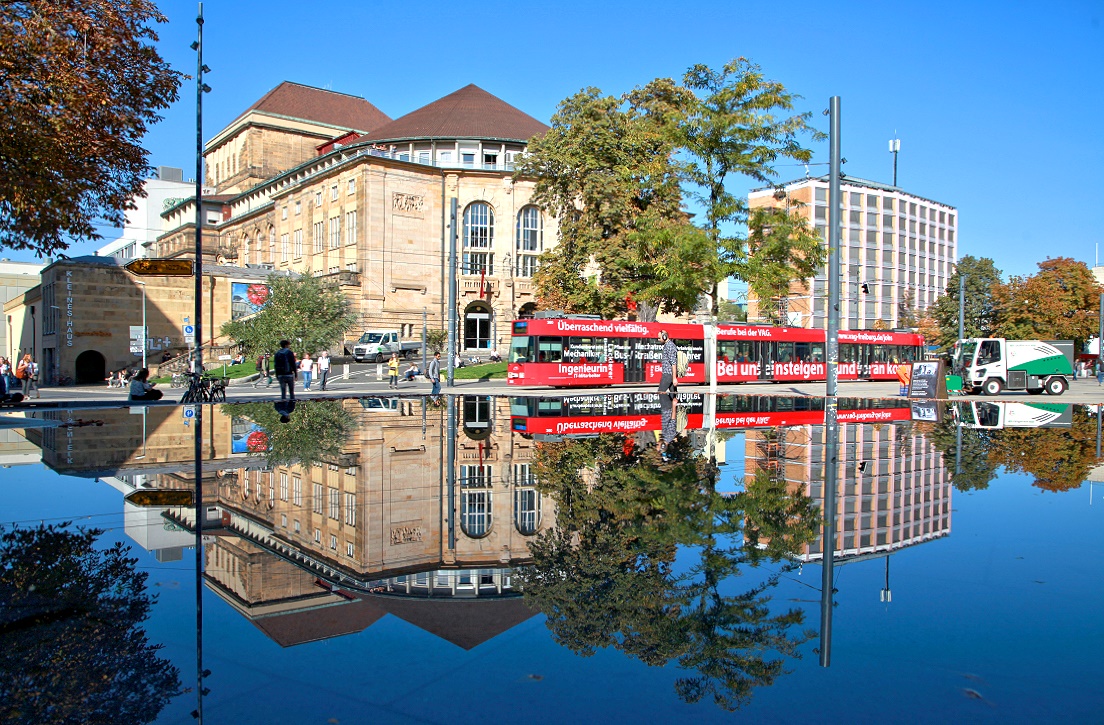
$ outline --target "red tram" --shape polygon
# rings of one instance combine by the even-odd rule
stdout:
[[[661,376],[661,346],[657,334],[664,329],[689,359],[689,373],[678,381],[682,384],[703,384],[709,382],[704,357],[707,325],[676,323],[651,323],[566,316],[517,320],[512,323],[512,340],[507,371],[507,384],[518,386],[601,386],[628,383],[658,383]],[[826,379],[825,351],[826,335],[825,330],[745,324],[720,324],[716,326],[717,346],[716,375],[718,384],[763,381],[814,381]],[[924,341],[922,335],[878,330],[839,331],[839,380],[895,380],[898,364],[922,359]]]
[[[659,394],[652,392],[583,395],[560,397],[524,397],[511,399],[511,429],[516,432],[545,439],[549,438],[591,436],[602,433],[634,433],[660,430],[662,425],[662,407]],[[717,429],[741,429],[824,424],[824,398],[739,395],[722,395],[716,401],[715,422]],[[897,423],[911,420],[912,415],[909,401],[893,399],[875,400],[842,397],[839,402],[838,419],[841,423]],[[679,393],[678,405],[685,413],[685,427],[691,431],[704,426],[705,396],[700,393]]]

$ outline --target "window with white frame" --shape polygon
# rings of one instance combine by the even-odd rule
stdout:
[[[293,504],[298,507],[302,505],[302,480],[298,477],[294,477],[292,481],[292,486]]]
[[[280,473],[280,501],[288,502],[289,479],[288,475],[285,473]]]
[[[494,212],[490,204],[483,202],[474,202],[465,208],[463,220],[463,274],[493,274],[493,260]]]
[[[340,520],[340,491],[335,488],[329,488],[329,518],[335,520]]]
[[[276,247],[276,237],[274,229],[270,228],[268,237],[269,245],[269,253],[268,258],[269,262],[275,261]]]
[[[518,214],[517,221],[516,256],[516,275],[520,277],[532,277],[537,268],[537,260],[543,249],[543,220],[539,209],[535,206],[525,206]]]
[[[536,533],[540,523],[540,494],[535,488],[525,487],[515,489],[514,504],[514,524],[516,529],[520,534],[528,536]]]
[[[354,178],[348,180],[347,187],[347,194],[351,195],[356,193],[356,179]]]
[[[301,524],[299,520],[294,520],[293,523],[293,529],[294,533],[298,533],[297,534],[301,532]]]
[[[329,230],[330,248],[335,249],[340,246],[341,228],[341,220],[339,216],[330,217],[329,224]]]
[[[287,207],[286,205],[281,208],[281,218],[285,221],[288,217],[288,212]]]
[[[338,185],[334,184],[331,188],[331,200],[334,201],[338,200],[339,194]]]
[[[315,191],[315,206],[321,206],[322,202],[322,191]]]
[[[352,559],[355,555],[355,550],[353,542],[346,542],[346,555]]]
[[[320,221],[313,224],[313,250],[315,254],[320,254],[324,251],[325,239],[325,222]]]
[[[298,229],[294,231],[294,257],[298,259],[303,256],[303,229]]]
[[[294,207],[294,212],[297,216],[301,214],[301,208],[302,204],[301,201],[296,201]]]
[[[474,538],[482,537],[489,533],[491,528],[493,465],[461,465],[461,490],[461,527],[465,534]]]
[[[314,533],[314,541],[317,543],[321,543],[321,532],[319,528],[315,528]]]
[[[314,513],[321,514],[323,509],[323,486],[319,483],[314,483],[313,485],[312,510]]]
[[[288,522],[288,520],[286,514],[281,514],[281,525],[283,528],[287,528]]]
[[[337,537],[331,534],[330,539],[330,549],[337,551]]]
[[[289,234],[281,234],[281,262],[287,262],[289,258]]]
[[[357,210],[353,210],[346,213],[346,226],[345,235],[347,244],[356,244],[357,220]]]
[[[357,517],[356,514],[356,493],[345,493],[345,514],[344,523],[351,526],[355,526]]]

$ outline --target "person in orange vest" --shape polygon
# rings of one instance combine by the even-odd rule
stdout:
[[[897,368],[897,376],[900,383],[900,395],[905,396],[908,394],[908,389],[911,378],[911,366],[907,363],[900,363]]]

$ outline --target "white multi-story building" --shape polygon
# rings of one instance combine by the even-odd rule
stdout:
[[[840,324],[842,329],[898,328],[903,309],[927,310],[943,292],[957,259],[957,208],[905,192],[900,188],[855,178],[841,179],[841,246],[840,251],[841,293]],[[824,239],[828,240],[828,176],[796,180],[783,185],[784,199],[776,186],[753,190],[749,195],[749,207],[776,206],[786,203],[798,204],[797,213],[807,218]],[[799,285],[792,286],[787,311],[790,324],[803,327],[826,328],[827,265],[801,289]],[[753,298],[749,306],[749,320],[759,317],[759,306]]]
[[[145,196],[136,196],[132,200],[136,208],[126,210],[126,220],[120,237],[99,248],[95,253],[99,256],[114,256],[124,261],[148,256],[147,248],[163,233],[162,213],[182,199],[195,196],[195,181],[184,181],[182,169],[162,166],[156,168],[154,176],[143,183]]]

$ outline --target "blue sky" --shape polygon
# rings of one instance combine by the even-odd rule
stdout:
[[[205,141],[271,88],[287,80],[363,96],[394,119],[472,82],[546,123],[561,99],[588,85],[616,95],[657,77],[678,77],[695,62],[715,67],[743,55],[802,97],[797,109],[812,111],[818,128],[827,131],[827,118],[820,115],[832,95],[841,96],[844,174],[891,183],[893,159],[886,146],[895,133],[901,140],[898,180],[904,190],[958,207],[960,214],[960,255],[991,256],[1005,274],[1031,274],[1045,257],[1068,256],[1093,265],[1104,228],[1096,219],[1103,206],[1094,181],[1104,167],[1104,141],[1099,130],[1104,106],[1104,2],[970,3],[683,2],[444,3],[428,0],[413,5],[233,0],[205,2],[204,59],[212,71],[205,79],[214,91],[203,100]],[[184,167],[186,178],[195,175],[195,82],[146,138],[152,164]],[[161,52],[177,69],[194,74],[195,1],[163,0],[158,4],[170,22],[159,27]],[[779,168],[780,180],[804,176],[802,167]],[[827,143],[814,144],[817,162],[827,162]],[[753,185],[738,179],[732,187],[741,194]],[[71,254],[91,252],[92,245],[71,249]]]

